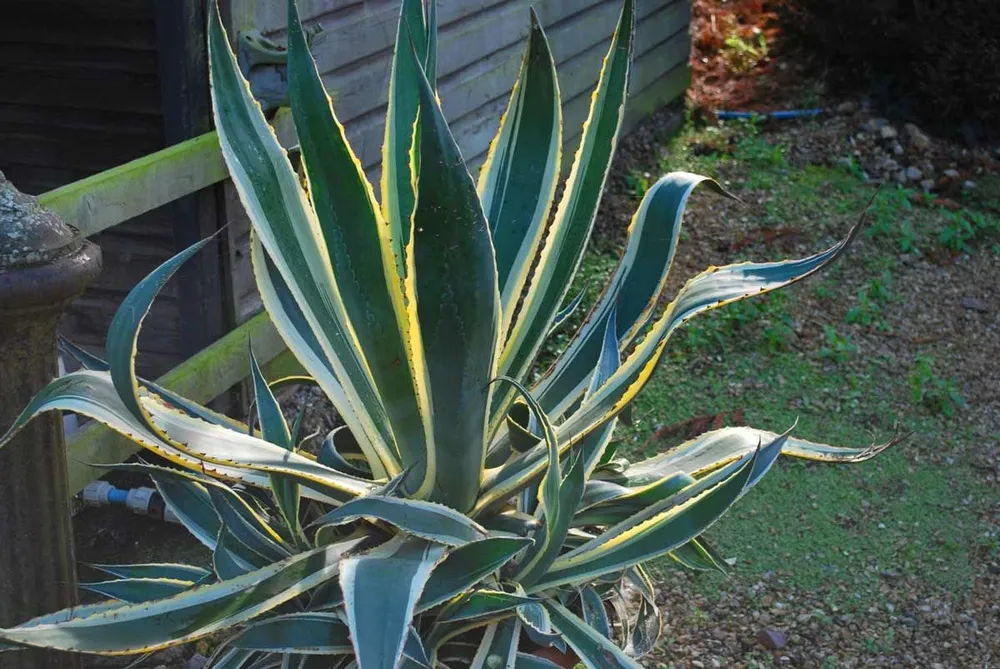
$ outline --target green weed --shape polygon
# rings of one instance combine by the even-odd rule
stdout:
[[[744,74],[755,68],[758,64],[767,59],[769,51],[765,35],[756,31],[755,38],[746,39],[735,33],[726,38],[722,55],[727,66],[733,73]]]
[[[786,307],[788,298],[786,293],[776,292],[753,299],[730,304],[688,324],[685,336],[686,347],[693,351],[724,351],[739,347],[753,347],[762,345],[765,350],[772,352],[787,350],[796,335],[791,316]]]
[[[894,299],[891,289],[892,276],[890,270],[885,270],[880,276],[870,280],[857,294],[857,304],[847,311],[844,318],[847,323],[861,325],[867,327],[873,326],[882,331],[887,331],[889,327],[883,317],[882,307]]]
[[[997,236],[1000,231],[1000,219],[983,212],[962,209],[954,212],[947,211],[943,212],[944,224],[938,235],[937,242],[946,248],[957,252],[968,253],[970,249],[970,242]]]
[[[901,248],[905,245],[910,246],[912,242],[913,228],[913,223],[909,216],[913,211],[911,198],[914,191],[899,186],[880,192],[871,205],[868,212],[870,222],[866,231],[868,237],[875,240],[884,240],[898,244],[903,251],[907,252],[910,248]]]
[[[846,335],[842,335],[833,327],[829,325],[824,325],[824,333],[825,343],[819,352],[819,356],[824,359],[830,360],[835,363],[840,364],[845,363],[852,358],[857,351],[857,346],[851,342]]]
[[[912,401],[927,408],[933,413],[951,417],[956,410],[965,406],[964,401],[953,379],[940,377],[934,370],[934,359],[928,356],[921,355],[916,358],[914,368],[909,377],[909,382]]]
[[[645,172],[633,169],[628,171],[625,176],[625,180],[626,186],[631,194],[637,199],[641,199],[649,189],[651,176],[650,172]]]

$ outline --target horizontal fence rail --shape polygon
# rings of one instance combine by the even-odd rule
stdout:
[[[138,216],[227,179],[229,175],[221,153],[217,134],[213,131],[45,193],[38,197],[40,204],[57,214],[61,219],[77,228],[82,236],[89,237]],[[272,127],[285,149],[295,146],[296,137],[289,113],[282,108],[276,117]]]

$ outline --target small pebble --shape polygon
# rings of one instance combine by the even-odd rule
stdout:
[[[930,147],[931,143],[930,137],[917,126],[911,123],[904,124],[904,129],[912,146],[920,150],[925,150]]]
[[[964,297],[961,304],[964,309],[985,313],[990,311],[989,306],[984,300],[971,297]]]
[[[770,650],[777,650],[785,647],[787,643],[787,636],[782,632],[775,630],[762,629],[758,632],[757,637],[758,642],[764,647]]]

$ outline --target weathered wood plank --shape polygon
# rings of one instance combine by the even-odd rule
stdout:
[[[229,175],[222,157],[216,133],[211,132],[40,195],[39,201],[82,232],[84,236],[89,236],[223,180]],[[289,114],[279,113],[274,124],[276,133],[286,147],[294,144],[294,133]]]
[[[217,136],[214,132],[175,145],[46,193],[39,197],[40,203],[80,230],[84,236],[88,236],[170,202],[226,178],[228,174],[220,152]]]

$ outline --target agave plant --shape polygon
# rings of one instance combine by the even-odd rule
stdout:
[[[633,465],[615,453],[611,434],[651,375],[678,325],[710,309],[786,286],[825,267],[842,253],[858,230],[828,250],[799,260],[709,268],[659,309],[687,198],[699,183],[721,192],[717,183],[689,173],[669,173],[648,190],[632,220],[627,244],[612,279],[566,347],[535,382],[530,381],[547,338],[581,301],[566,298],[589,237],[621,125],[633,44],[634,1],[625,0],[559,204],[551,211],[562,167],[562,119],[556,71],[543,29],[535,17],[517,81],[477,182],[468,171],[435,95],[435,5],[403,0],[394,56],[382,159],[380,202],[346,139],[308,50],[293,0],[289,3],[288,78],[290,104],[299,143],[300,166],[292,167],[240,73],[216,11],[210,19],[209,48],[215,118],[224,157],[253,226],[252,256],[257,286],[272,321],[309,376],[268,382],[250,354],[257,418],[246,426],[135,376],[136,333],[158,290],[205,241],[175,256],[139,284],[122,304],[108,332],[106,362],[67,344],[85,368],[55,380],[33,399],[3,440],[44,410],[69,410],[94,418],[170,462],[117,466],[149,475],[182,523],[213,552],[211,568],[179,564],[102,565],[108,579],[84,585],[111,600],[54,613],[0,632],[3,648],[40,647],[110,655],[148,652],[214,634],[221,644],[212,661],[216,667],[546,667],[538,649],[572,650],[587,667],[634,667],[659,637],[660,617],[644,562],[664,555],[693,570],[723,569],[702,533],[765,474],[780,453],[826,462],[857,462],[883,448],[838,448],[744,426],[712,431]],[[331,401],[344,423],[310,452],[297,424],[288,426],[274,394],[277,384],[315,382]],[[625,588],[638,592],[638,606],[626,606]]]

